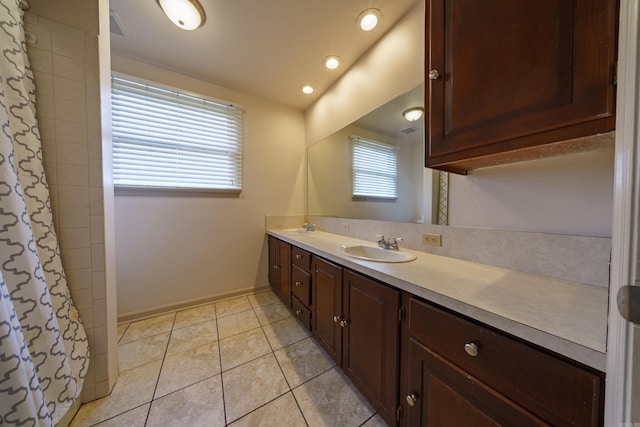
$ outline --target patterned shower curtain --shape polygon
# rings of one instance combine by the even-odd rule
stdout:
[[[48,188],[43,168],[41,144],[35,113],[35,85],[27,56],[20,0],[0,0],[0,426],[51,426],[56,424],[78,398],[89,363],[89,355],[87,337],[77,311],[70,298],[54,228]]]

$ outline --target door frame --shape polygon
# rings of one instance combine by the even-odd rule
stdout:
[[[640,101],[640,45],[638,41],[640,24],[640,0],[620,0],[620,20],[618,66],[618,84],[615,155],[614,199],[613,216],[611,274],[609,297],[608,345],[607,358],[607,373],[605,407],[605,426],[618,427],[632,427],[640,425],[640,328],[626,321],[618,312],[617,295],[620,288],[626,285],[640,285],[639,267],[640,223],[640,135],[639,129]]]

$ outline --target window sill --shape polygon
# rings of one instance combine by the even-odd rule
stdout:
[[[204,197],[227,198],[238,198],[242,190],[228,189],[230,190],[220,189],[181,188],[146,187],[115,186],[114,191],[116,196],[134,196],[167,197]]]

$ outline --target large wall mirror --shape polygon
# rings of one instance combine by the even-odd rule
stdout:
[[[424,85],[422,84],[412,90],[397,97],[337,132],[308,148],[308,214],[312,215],[418,223],[448,224],[447,204],[448,178],[446,173],[435,171],[424,167],[424,116],[410,122],[402,113],[414,107],[424,107]],[[396,197],[388,198],[354,196],[353,185],[352,146],[354,138],[377,142],[383,145],[395,147],[397,159]],[[377,159],[373,163],[376,168]]]

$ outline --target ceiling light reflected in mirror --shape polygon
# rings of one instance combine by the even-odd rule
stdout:
[[[409,109],[408,109],[403,112],[403,115],[405,119],[411,122],[414,122],[418,120],[422,117],[424,112],[424,108],[420,107],[413,107]]]

